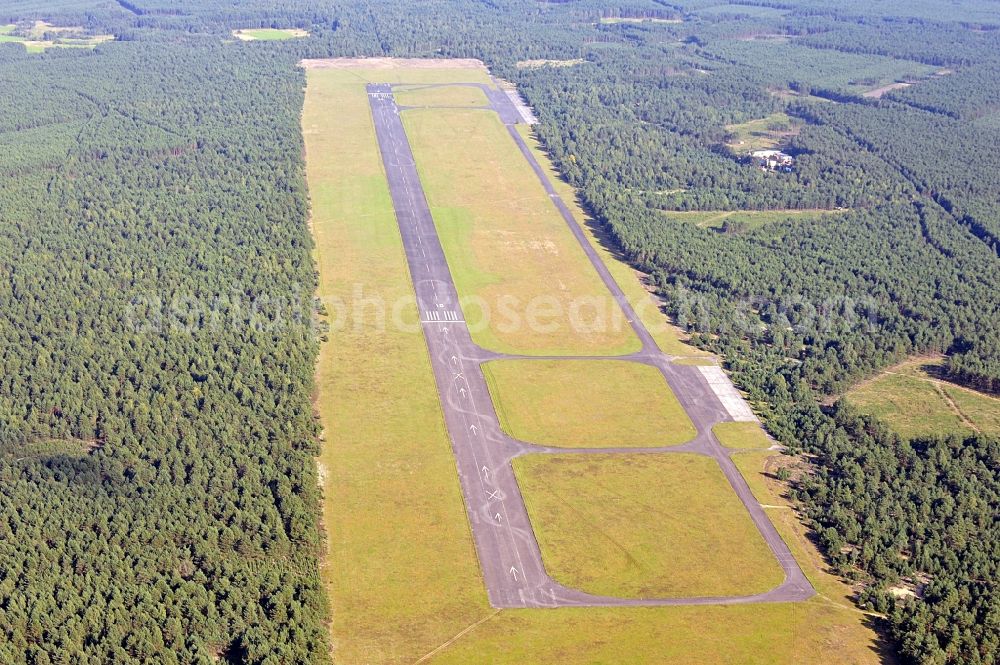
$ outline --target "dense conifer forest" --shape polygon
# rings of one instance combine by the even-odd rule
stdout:
[[[541,119],[537,134],[592,216],[666,297],[670,314],[704,346],[720,353],[779,441],[815,461],[797,490],[826,554],[844,575],[866,583],[858,602],[882,612],[902,657],[919,663],[995,663],[1000,653],[1000,443],[980,436],[908,441],[835,399],[852,384],[913,353],[946,352],[952,379],[989,392],[1000,389],[1000,101],[1000,8],[985,0],[945,6],[931,0],[827,3],[819,0],[627,2],[252,0],[13,0],[0,9],[0,24],[43,20],[117,38],[92,50],[56,49],[32,55],[17,44],[0,44],[0,271],[0,349],[0,662],[18,662],[325,662],[329,653],[318,567],[316,428],[309,403],[316,344],[311,324],[313,280],[299,121],[304,77],[295,64],[302,56],[375,55],[482,58],[498,75],[517,83]],[[756,170],[725,146],[732,126],[780,111],[802,123],[782,147],[796,159],[791,174]],[[813,209],[843,209],[839,215],[718,232],[672,218],[664,211]],[[230,43],[234,27],[300,27],[312,37],[278,44]],[[895,596],[888,589],[902,578],[926,580],[922,600]],[[582,59],[574,66],[521,68],[518,61]],[[677,22],[600,22],[622,17],[683,19]],[[878,99],[864,91],[896,83]]]
[[[0,233],[3,371],[0,386],[0,661],[7,663],[209,662],[219,654],[237,663],[323,662],[328,649],[316,559],[320,546],[316,520],[315,430],[310,397],[315,342],[309,320],[313,283],[298,121],[303,82],[292,61],[225,49],[216,38],[191,37],[176,45],[158,40],[124,43],[90,53],[25,54],[18,44],[0,48],[0,73],[6,92],[0,126],[3,224]]]

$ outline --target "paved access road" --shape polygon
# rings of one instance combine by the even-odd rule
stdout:
[[[627,606],[726,604],[804,600],[815,593],[725,450],[711,434],[712,425],[730,418],[696,367],[676,366],[661,352],[515,128],[522,118],[507,95],[487,85],[480,86],[531,166],[642,342],[641,352],[614,358],[657,366],[696,426],[699,435],[687,444],[667,448],[575,450],[537,446],[511,438],[502,431],[480,365],[485,360],[510,357],[486,351],[474,343],[464,322],[458,296],[422,188],[390,84],[369,84],[368,94],[379,146],[402,239],[462,489],[489,600],[494,607]],[[512,458],[528,452],[549,453],[584,452],[660,453],[681,451],[714,457],[785,572],[785,582],[769,592],[752,596],[630,599],[597,596],[564,586],[548,577],[511,464]]]

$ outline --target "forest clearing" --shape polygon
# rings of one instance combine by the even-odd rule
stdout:
[[[830,635],[854,632],[841,662],[865,662],[865,644],[874,639],[853,612],[832,607],[820,598],[797,604],[726,608],[702,607],[492,611],[486,603],[440,418],[427,418],[435,399],[424,349],[416,333],[394,331],[376,335],[363,331],[337,335],[337,343],[324,345],[319,365],[320,409],[326,441],[321,459],[326,472],[324,522],[332,538],[324,574],[332,600],[341,608],[331,630],[338,653],[372,662],[406,662],[428,654],[428,662],[461,662],[472,653],[497,664],[523,662],[526,653],[543,660],[571,650],[574,659],[613,658],[623,645],[649,654],[711,660],[736,658],[752,663],[768,626],[783,625],[790,639],[768,640],[768,649],[790,659],[823,653]],[[411,289],[378,170],[371,123],[365,104],[363,80],[384,80],[385,64],[374,70],[308,68],[307,102],[303,120],[322,295],[349,291],[349,276],[367,275],[389,293]],[[391,78],[403,82],[479,80],[480,73],[456,68],[409,68],[402,62]],[[649,298],[637,275],[625,263],[609,258],[617,277],[634,295]],[[374,403],[386,417],[368,421],[364,430],[358,429],[361,405]],[[346,362],[358,368],[350,376],[332,372],[332,368]],[[329,132],[330,122],[339,128],[353,122],[348,144],[343,132]],[[644,320],[666,319],[653,307],[643,312]],[[331,117],[325,99],[338,98],[337,117]],[[821,583],[832,584],[819,569],[806,573]],[[378,550],[380,565],[372,570],[368,553]],[[682,351],[669,327],[660,332]],[[374,263],[372,251],[384,258]],[[413,397],[426,395],[426,405]],[[418,592],[420,603],[408,601]],[[427,487],[446,489],[425,493]],[[606,251],[592,236],[594,246]]]

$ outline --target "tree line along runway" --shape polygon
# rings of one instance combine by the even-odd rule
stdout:
[[[698,367],[675,365],[662,353],[515,127],[527,120],[506,92],[485,84],[469,84],[480,88],[573,234],[642,344],[638,353],[602,358],[641,363],[659,369],[698,431],[694,439],[680,446],[641,448],[554,448],[517,440],[503,432],[480,364],[499,359],[528,360],[541,357],[498,354],[474,344],[463,316],[459,298],[423,189],[390,82],[367,85],[368,98],[379,148],[417,302],[422,330],[426,341],[478,558],[490,604],[498,608],[581,606],[640,606],[729,604],[806,600],[815,592],[730,457],[711,432],[712,425],[734,419]],[[714,458],[783,571],[784,581],[772,590],[754,595],[654,598],[624,598],[596,595],[565,586],[548,576],[511,461],[527,453],[691,453]]]

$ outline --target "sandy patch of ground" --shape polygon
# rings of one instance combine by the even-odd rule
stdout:
[[[587,61],[581,58],[576,59],[564,60],[550,60],[544,59],[518,61],[515,66],[520,69],[535,69],[547,66],[552,67],[568,67],[582,64]]]
[[[880,98],[887,93],[892,91],[906,88],[911,86],[911,83],[900,82],[896,82],[865,92],[862,96],[866,98]]]

